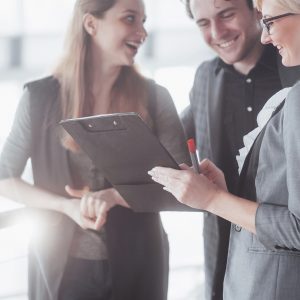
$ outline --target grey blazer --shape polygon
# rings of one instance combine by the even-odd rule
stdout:
[[[203,63],[197,70],[194,81],[194,84],[190,94],[190,105],[185,109],[181,115],[182,122],[187,136],[196,138],[197,146],[201,158],[209,158],[218,165],[222,163],[220,158],[221,148],[220,143],[223,126],[220,121],[221,119],[222,109],[224,78],[224,70],[221,69],[219,72],[215,72],[217,66],[219,62],[219,58],[214,59]],[[203,236],[204,240],[205,270],[205,292],[206,300],[217,300],[222,299],[223,289],[223,280],[225,272],[230,231],[230,223],[214,215],[206,213],[204,216],[204,225]],[[298,67],[294,68],[286,68],[282,66],[279,56],[277,55],[279,75],[283,86],[274,87],[274,92],[285,86],[290,86],[295,82],[295,78],[300,78],[300,70]],[[238,178],[237,170],[230,175],[233,177]],[[235,162],[235,157],[229,159]],[[236,124],[231,125],[236,127]]]
[[[299,171],[300,159],[300,83],[296,83],[288,95],[283,109],[269,121],[266,127],[259,152],[258,166],[255,180],[256,200],[259,204],[256,216],[256,236],[245,230],[232,225],[227,267],[224,284],[224,300],[293,300],[300,299],[300,185],[300,175]]]

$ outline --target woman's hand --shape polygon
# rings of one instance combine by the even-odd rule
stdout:
[[[80,200],[76,199],[70,201],[78,201],[77,208],[75,208],[72,214],[71,218],[83,228],[88,228],[96,230],[100,230],[105,223],[107,218],[107,214],[112,207],[119,205],[129,208],[129,206],[125,200],[121,196],[116,189],[112,188],[107,189],[95,192],[89,192],[86,188],[79,190],[74,189],[67,185],[65,188],[67,192],[71,197],[76,198],[80,198]],[[72,204],[75,206],[75,203]]]
[[[66,199],[66,201],[64,201],[64,205],[63,212],[68,216],[76,223],[81,227],[84,229],[95,229],[95,220],[93,220],[82,215],[80,209],[80,204],[81,200],[79,199]]]
[[[205,175],[208,179],[214,183],[221,189],[225,191],[228,191],[225,179],[224,174],[214,163],[207,159],[205,159],[201,161],[200,165],[200,169],[203,175]]]
[[[215,166],[210,160],[205,160],[200,163],[201,174],[196,174],[191,169],[184,165],[181,166],[182,170],[178,170],[160,167],[156,167],[149,172],[153,180],[163,185],[165,190],[169,191],[171,193],[181,202],[194,208],[201,209],[209,211],[212,203],[217,197],[219,191],[223,190],[227,191],[225,180],[222,171]]]

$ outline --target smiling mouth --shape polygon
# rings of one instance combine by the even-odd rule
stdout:
[[[272,45],[278,50],[279,54],[282,54],[283,48],[282,46],[275,44]]]
[[[238,37],[235,38],[229,41],[221,43],[219,43],[216,45],[220,48],[225,49],[232,46],[236,41],[238,38]]]

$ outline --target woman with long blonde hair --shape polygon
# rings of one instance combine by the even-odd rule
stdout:
[[[134,58],[147,36],[144,26],[145,16],[143,0],[76,0],[73,18],[68,32],[64,54],[52,76],[26,84],[13,127],[1,154],[0,173],[0,194],[35,209],[42,218],[40,238],[32,240],[29,253],[29,300],[98,300],[102,299],[127,300],[165,300],[167,296],[168,270],[168,242],[158,213],[134,213],[119,193],[115,190],[73,140],[58,124],[61,119],[109,113],[134,111],[140,114],[153,130],[162,143],[179,163],[188,160],[182,129],[174,105],[168,92],[162,87],[140,75],[134,67]],[[30,157],[32,162],[34,185],[30,185],[21,179],[24,166]]]

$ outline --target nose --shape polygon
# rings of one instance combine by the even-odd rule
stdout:
[[[148,34],[143,24],[141,25],[137,28],[136,33],[139,37],[142,42],[144,42],[146,38],[148,35]]]
[[[212,22],[211,23],[211,37],[215,40],[219,40],[223,38],[227,30],[225,25],[218,21],[214,21]]]
[[[267,30],[263,30],[261,36],[261,43],[263,44],[267,44],[272,43],[272,41],[271,36],[265,31]]]

